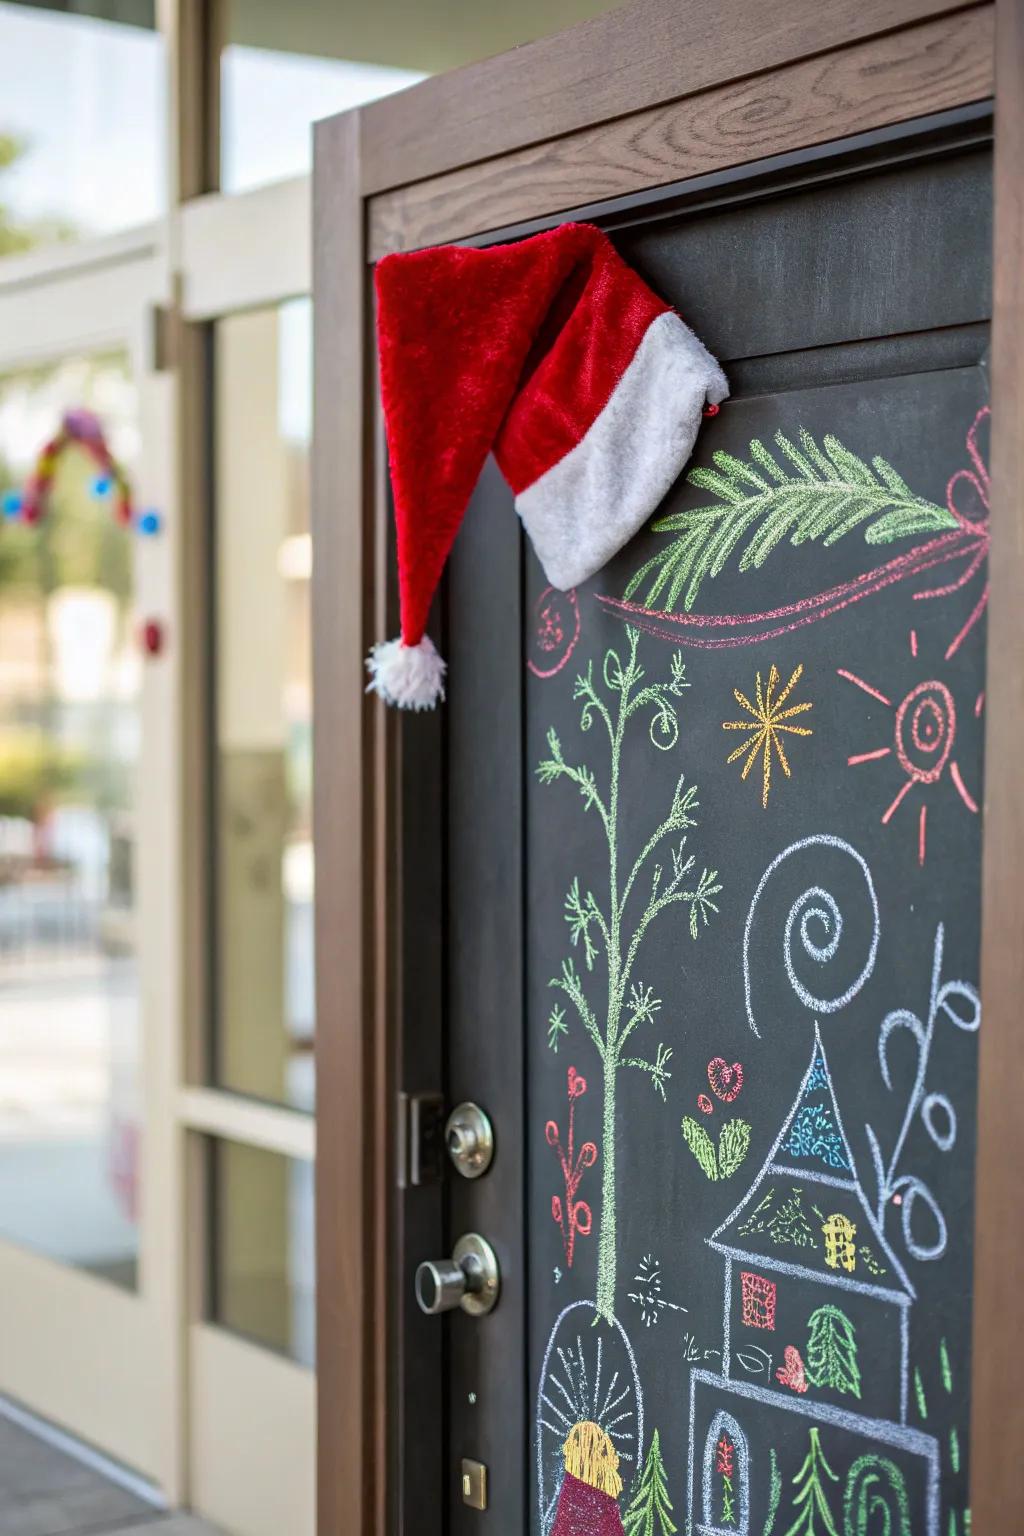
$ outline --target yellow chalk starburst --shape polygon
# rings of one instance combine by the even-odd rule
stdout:
[[[755,687],[756,706],[738,689],[734,689],[734,695],[739,705],[750,715],[751,719],[723,722],[722,729],[743,731],[748,737],[726,760],[730,764],[747,754],[741,773],[742,780],[746,779],[755,760],[761,755],[763,767],[763,807],[767,807],[770,787],[773,747],[786,777],[791,777],[791,770],[779,734],[786,732],[800,736],[814,734],[810,728],[785,722],[813,708],[810,701],[782,708],[803,673],[803,665],[798,665],[781,693],[773,697],[781,676],[774,663],[770,670],[766,688],[762,689],[762,674],[757,672]]]

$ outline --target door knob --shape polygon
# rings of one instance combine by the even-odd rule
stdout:
[[[500,1290],[500,1276],[496,1257],[490,1244],[476,1233],[463,1235],[456,1243],[450,1260],[424,1261],[417,1268],[415,1279],[415,1292],[418,1305],[425,1314],[434,1315],[460,1307],[470,1316],[481,1316],[491,1311],[497,1302]]]
[[[467,1179],[476,1179],[488,1170],[494,1156],[494,1137],[492,1125],[486,1113],[475,1103],[468,1101],[456,1106],[448,1117],[445,1129],[445,1137],[448,1153],[456,1169]]]

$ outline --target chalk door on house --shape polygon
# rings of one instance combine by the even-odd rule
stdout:
[[[467,1232],[493,1245],[503,1290],[494,1313],[411,1321],[419,1338],[447,1334],[448,1417],[437,1443],[453,1532],[598,1533],[966,1532],[968,1404],[986,615],[990,155],[976,124],[944,137],[789,170],[784,187],[758,177],[613,218],[609,228],[623,256],[685,316],[725,365],[732,392],[650,526],[587,586],[566,594],[547,587],[497,472],[488,473],[467,516],[450,571],[444,630],[451,685],[444,713],[446,1103],[477,1102],[493,1123],[495,1159],[477,1179],[448,1168],[446,1253]],[[416,770],[404,820],[411,850],[430,816]],[[444,1271],[420,1271],[421,1302],[441,1308]]]

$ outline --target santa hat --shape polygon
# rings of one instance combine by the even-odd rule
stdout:
[[[715,407],[729,392],[723,372],[693,332],[620,258],[608,238],[592,225],[568,224],[515,244],[475,249],[448,246],[385,257],[376,269],[381,384],[396,518],[402,639],[376,645],[367,661],[373,690],[400,707],[423,709],[443,697],[445,665],[425,631],[430,605],[477,479],[491,450],[515,495],[515,505],[551,586],[570,590],[598,571],[645,524],[690,456],[706,402]]]

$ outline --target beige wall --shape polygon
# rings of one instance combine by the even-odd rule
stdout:
[[[588,18],[616,8],[623,0],[465,0],[348,0],[294,0],[286,5],[277,0],[232,0],[231,42],[300,54],[321,55],[435,73],[505,51],[524,42],[557,32]]]

